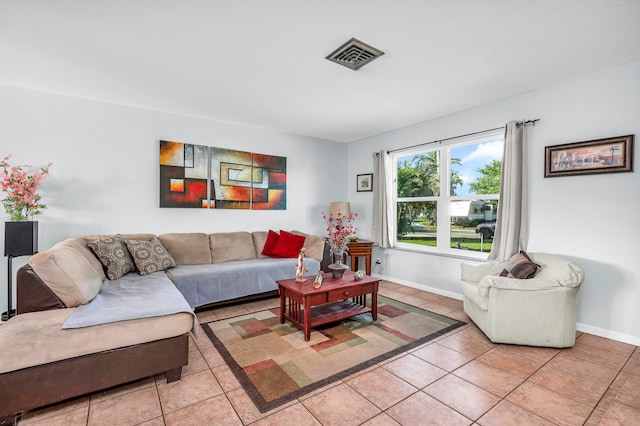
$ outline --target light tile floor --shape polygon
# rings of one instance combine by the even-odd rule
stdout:
[[[259,413],[204,333],[191,340],[189,362],[180,381],[168,384],[161,375],[24,414],[18,425],[254,425],[454,425],[635,425],[640,424],[640,349],[635,346],[579,332],[575,347],[563,350],[492,344],[464,314],[461,301],[383,281],[380,293],[469,323],[428,343],[266,413]],[[278,306],[277,298],[206,311],[198,314],[200,323]]]

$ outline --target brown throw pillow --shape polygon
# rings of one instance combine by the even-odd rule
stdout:
[[[106,269],[106,275],[111,280],[115,280],[121,277],[131,271],[135,271],[135,267],[134,262],[130,255],[125,242],[118,235],[114,235],[88,242],[87,244]]]
[[[162,271],[176,266],[175,260],[166,250],[157,237],[153,237],[151,241],[135,240],[124,240],[138,270],[140,275],[147,275],[158,271]]]
[[[505,269],[501,272],[500,276],[522,279],[528,279],[533,277],[537,271],[539,265],[532,261],[524,251],[520,251],[520,253],[512,257]]]

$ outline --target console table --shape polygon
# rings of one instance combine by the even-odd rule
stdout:
[[[365,258],[366,275],[371,275],[371,262],[373,241],[357,240],[355,241],[347,243],[347,248],[346,252],[351,258],[351,267],[352,271],[358,271],[358,259],[360,255]]]

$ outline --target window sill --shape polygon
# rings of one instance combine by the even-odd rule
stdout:
[[[435,250],[423,249],[411,247],[411,245],[400,243],[395,243],[397,244],[389,250],[395,250],[429,255],[453,258],[464,260],[470,260],[484,262],[488,261],[487,257],[489,253],[487,252],[480,252],[461,250],[447,252]],[[466,253],[458,253],[458,251],[464,252]]]

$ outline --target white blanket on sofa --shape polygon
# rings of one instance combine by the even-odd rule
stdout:
[[[79,328],[120,321],[161,316],[184,312],[191,313],[194,318],[194,324],[193,331],[195,332],[197,321],[193,310],[163,271],[144,276],[134,273],[130,273],[114,281],[105,279],[102,288],[96,297],[87,304],[78,306],[62,326],[63,329]]]

